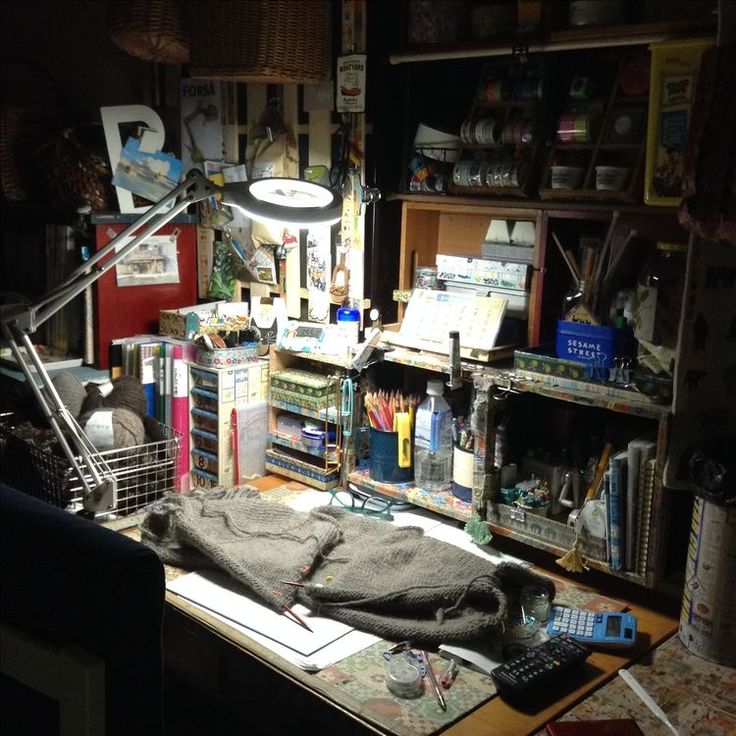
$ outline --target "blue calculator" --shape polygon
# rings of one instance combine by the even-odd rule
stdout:
[[[555,636],[563,633],[575,639],[593,646],[616,647],[626,647],[634,644],[637,637],[637,620],[634,615],[626,613],[598,612],[561,606],[552,606],[547,631],[548,635]]]

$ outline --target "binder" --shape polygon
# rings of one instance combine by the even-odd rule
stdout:
[[[183,357],[183,346],[176,344],[172,344],[172,383],[171,406],[171,427],[182,434],[175,481],[175,487],[178,492],[184,492],[189,490],[189,445],[188,372],[187,365]]]

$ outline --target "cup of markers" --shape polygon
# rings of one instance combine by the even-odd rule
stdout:
[[[473,476],[474,442],[472,433],[462,417],[453,418],[453,437],[454,441],[453,460],[453,476],[452,491],[453,495],[461,500],[468,502],[472,501]]]

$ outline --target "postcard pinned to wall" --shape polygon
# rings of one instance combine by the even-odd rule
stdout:
[[[152,202],[156,202],[161,199],[177,186],[182,177],[183,167],[182,161],[173,156],[157,151],[141,151],[139,138],[129,137],[123,149],[112,180],[113,185],[127,190]]]
[[[130,252],[116,265],[116,274],[118,287],[156,285],[176,283],[180,283],[177,249],[177,229],[171,235],[154,235],[149,237]],[[132,240],[132,236],[116,248],[119,250]]]

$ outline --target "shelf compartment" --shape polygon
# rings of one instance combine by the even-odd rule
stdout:
[[[556,555],[562,556],[572,548],[575,540],[575,532],[573,528],[564,523],[543,516],[535,515],[505,504],[489,504],[487,520],[492,533],[515,540]],[[628,571],[612,572],[606,560],[606,545],[605,540],[590,537],[585,540],[582,552],[588,567],[641,584],[647,584],[646,576],[642,576],[637,573]]]
[[[337,415],[337,408],[333,406],[325,409],[315,410],[306,408],[292,403],[272,398],[270,403],[273,408],[278,408],[296,414],[336,424],[338,422]]]
[[[271,448],[266,450],[265,468],[271,472],[301,481],[308,485],[322,490],[326,490],[336,487],[340,482],[339,469],[324,470],[296,457],[284,453],[279,450]]]
[[[272,431],[269,434],[269,439],[272,443],[308,454],[320,458],[327,458],[329,462],[335,462],[336,449],[334,445],[325,447],[321,446],[317,447],[311,446],[300,440],[292,436],[285,434]]]

